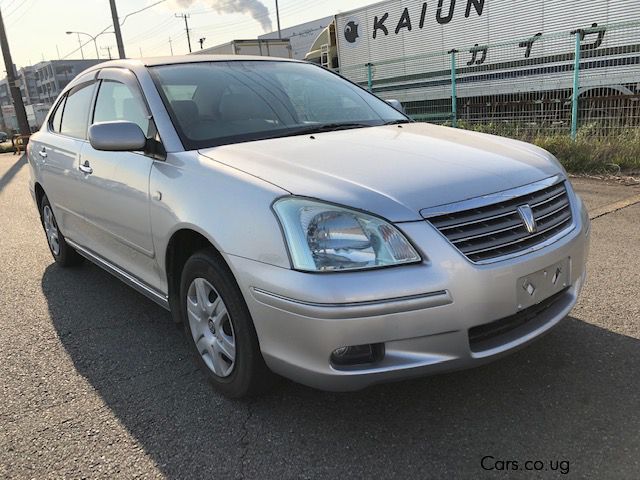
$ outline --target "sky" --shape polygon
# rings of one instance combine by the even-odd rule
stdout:
[[[199,38],[206,38],[204,47],[210,47],[236,39],[253,38],[265,32],[261,24],[268,24],[270,19],[276,31],[275,0],[262,0],[262,4],[268,9],[268,17],[258,14],[257,20],[244,13],[227,13],[214,8],[216,4],[228,11],[228,4],[239,0],[166,0],[161,3],[127,18],[121,26],[127,57],[170,55],[172,47],[175,55],[188,53],[184,20],[174,15],[188,12],[191,32],[192,48],[201,48],[197,42]],[[79,31],[95,35],[111,25],[111,14],[108,0],[0,0],[0,8],[5,24],[14,64],[20,67],[32,65],[40,61],[62,58],[81,58],[77,34],[66,35],[66,31]],[[282,28],[295,25],[374,3],[379,0],[278,0]],[[120,21],[128,14],[152,5],[159,0],[116,0]],[[118,57],[114,34],[108,33],[97,37],[100,58],[108,58],[108,47],[111,47],[111,56]],[[96,53],[93,41],[87,35],[80,35],[82,42],[90,42],[82,48],[86,58],[96,58]],[[258,0],[240,0],[250,2]]]

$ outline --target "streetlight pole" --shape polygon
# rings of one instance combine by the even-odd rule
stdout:
[[[84,32],[72,31],[67,31],[66,34],[71,34],[76,33],[78,36],[78,40],[80,44],[81,53],[82,51],[82,44],[80,39],[80,35],[86,35],[90,37],[93,41],[95,49],[96,54],[96,58],[99,59],[99,53],[97,44],[97,40],[96,40],[99,35],[94,36],[90,34]],[[82,58],[84,59],[84,55],[82,53]],[[109,32],[103,32],[106,33],[111,33]]]

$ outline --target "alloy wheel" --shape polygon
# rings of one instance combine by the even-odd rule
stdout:
[[[205,278],[196,278],[191,283],[187,293],[187,314],[191,332],[197,349],[206,365],[215,375],[224,378],[232,374],[235,365],[236,355],[236,346],[234,330],[231,318],[225,304],[217,290]]]
[[[55,256],[58,256],[60,252],[59,234],[56,221],[52,211],[49,205],[45,205],[43,209],[43,222],[49,246]]]

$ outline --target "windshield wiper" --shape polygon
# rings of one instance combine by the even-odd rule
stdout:
[[[407,119],[402,119],[400,120],[396,120],[385,122],[384,125],[395,125],[408,123],[412,123],[414,121]]]
[[[307,134],[328,132],[349,129],[370,127],[374,125],[363,123],[353,123],[346,122],[342,123],[332,123],[313,125],[306,127],[300,129],[295,132],[301,134]]]

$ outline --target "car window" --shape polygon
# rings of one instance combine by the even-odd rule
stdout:
[[[61,133],[76,138],[86,138],[86,134],[90,107],[93,95],[95,83],[91,83],[77,86],[70,90],[65,103],[60,130]]]
[[[131,88],[125,84],[116,81],[104,80],[101,84],[98,93],[94,114],[93,123],[111,121],[127,121],[135,123],[139,126],[145,134],[148,134],[149,124],[149,116],[140,92]]]
[[[50,123],[50,127],[53,132],[59,133],[61,124],[62,115],[64,110],[64,106],[66,99],[66,94],[58,104],[55,111]]]
[[[357,121],[369,121],[378,119],[376,112],[372,110],[363,98],[353,94],[353,87],[346,82],[338,81],[328,82],[324,75],[310,75],[305,71],[300,73],[288,72],[276,73],[274,76],[286,92],[296,111],[298,118],[304,122],[312,122],[327,123]]]

